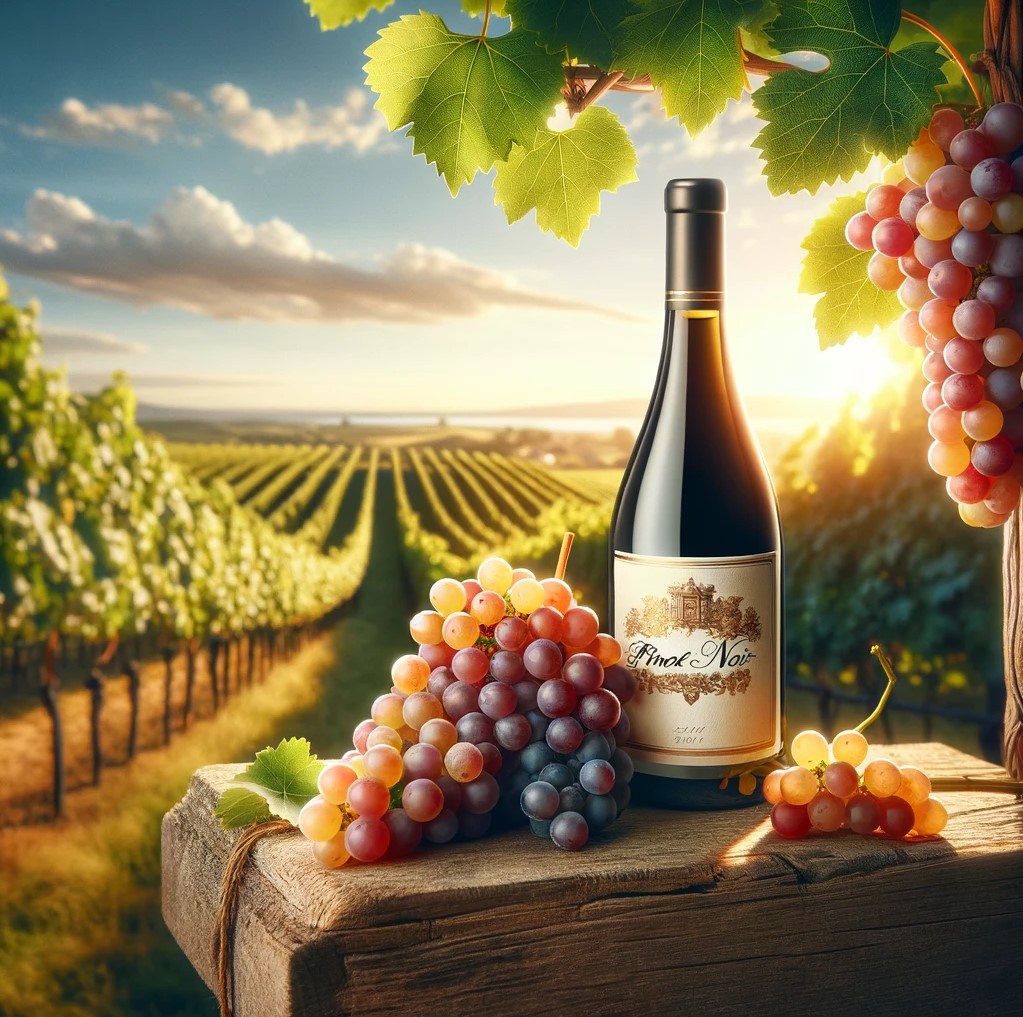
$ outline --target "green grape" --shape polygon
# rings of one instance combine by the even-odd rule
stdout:
[[[790,755],[796,765],[811,769],[820,764],[828,762],[828,740],[817,731],[807,730],[798,733],[793,739],[790,746]]]
[[[860,765],[866,758],[868,750],[868,741],[862,733],[854,729],[840,731],[833,739],[831,745],[831,752],[835,760],[848,763],[855,767]]]

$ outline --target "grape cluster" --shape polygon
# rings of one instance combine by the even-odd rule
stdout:
[[[983,528],[1002,525],[1019,503],[1023,479],[1023,394],[1021,379],[1023,346],[1023,301],[1018,292],[1023,276],[1023,130],[1023,106],[1001,102],[988,109],[977,127],[967,127],[958,110],[940,107],[901,161],[886,170],[884,182],[868,191],[865,210],[851,217],[846,226],[846,239],[855,249],[875,252],[868,262],[867,277],[880,290],[896,290],[905,311],[898,324],[899,336],[908,346],[927,350],[922,369],[928,384],[922,396],[933,440],[927,458],[934,472],[946,478],[946,489],[966,523]]]
[[[930,795],[930,778],[913,766],[900,767],[888,759],[874,759],[859,770],[868,755],[868,741],[858,729],[841,731],[830,743],[818,731],[808,730],[795,735],[789,751],[795,765],[768,773],[763,782],[763,796],[772,805],[771,822],[776,833],[787,839],[800,839],[812,831],[827,833],[846,828],[863,835],[879,832],[901,839],[913,831],[923,836],[941,833],[948,819],[945,807]]]
[[[507,825],[529,818],[534,830],[568,851],[583,847],[591,834],[607,827],[628,804],[632,762],[617,742],[628,737],[628,718],[621,707],[637,689],[631,672],[618,664],[623,651],[616,639],[600,631],[596,613],[577,604],[569,586],[558,578],[539,580],[527,569],[514,569],[504,559],[492,558],[481,563],[475,580],[438,579],[429,592],[432,609],[419,612],[410,620],[410,633],[420,649],[397,659],[391,669],[392,688],[373,702],[370,717],[355,727],[352,750],[322,770],[318,784],[320,794],[303,807],[298,824],[323,866],[336,869],[350,858],[365,862],[408,855],[423,841],[436,844],[483,836],[495,823]]]

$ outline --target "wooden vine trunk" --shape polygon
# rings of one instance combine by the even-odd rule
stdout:
[[[1003,633],[1006,691],[1004,735],[1004,759],[1006,768],[1015,778],[1023,777],[1023,505],[1015,511],[1005,529],[1003,563],[1004,619]],[[983,62],[989,75],[994,100],[1023,103],[1023,3],[1019,0],[989,0],[985,10]]]

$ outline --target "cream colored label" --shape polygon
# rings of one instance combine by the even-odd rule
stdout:
[[[630,750],[639,771],[662,773],[665,766],[727,766],[765,758],[781,749],[780,682],[780,578],[776,554],[718,559],[681,559],[650,557],[616,552],[614,564],[615,605],[614,632],[624,649],[624,661],[636,674],[640,689],[627,708],[631,724]]]

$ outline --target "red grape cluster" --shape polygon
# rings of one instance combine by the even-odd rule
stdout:
[[[628,718],[621,708],[637,688],[631,672],[617,664],[623,652],[616,639],[600,631],[596,613],[577,604],[570,587],[558,578],[539,580],[527,569],[514,569],[501,558],[482,562],[476,580],[440,579],[430,590],[432,609],[419,612],[410,620],[410,632],[420,649],[396,659],[391,671],[392,688],[373,702],[370,717],[355,727],[352,750],[322,770],[318,783],[320,794],[304,805],[298,828],[312,841],[315,857],[328,868],[338,868],[350,858],[365,862],[408,855],[423,841],[437,844],[485,835],[495,823],[530,822],[538,831],[534,796],[540,779],[558,801],[545,817],[544,834],[560,847],[573,851],[615,819],[628,803],[632,762],[616,741],[628,736]]]
[[[853,729],[840,732],[830,743],[818,731],[807,730],[795,735],[789,751],[796,765],[769,773],[763,783],[764,798],[772,805],[771,822],[776,833],[787,839],[800,839],[812,831],[828,833],[844,828],[863,835],[880,832],[899,839],[913,832],[930,836],[942,832],[947,821],[947,811],[940,802],[930,796],[930,779],[916,767],[900,767],[888,759],[874,759],[858,770],[868,756],[868,742],[860,731]]]
[[[1023,481],[1023,398],[1021,375],[1023,352],[1023,301],[1018,292],[1023,275],[1023,184],[1023,106],[1001,102],[988,109],[977,127],[967,127],[958,110],[940,107],[901,161],[886,171],[885,182],[868,191],[865,210],[853,216],[846,225],[846,239],[856,250],[874,250],[867,267],[868,278],[880,290],[896,290],[905,311],[898,324],[899,336],[908,346],[927,350],[922,369],[928,383],[923,396],[933,442],[927,457],[932,470],[946,479],[946,488],[966,523],[983,528],[1002,525],[1019,503]]]

